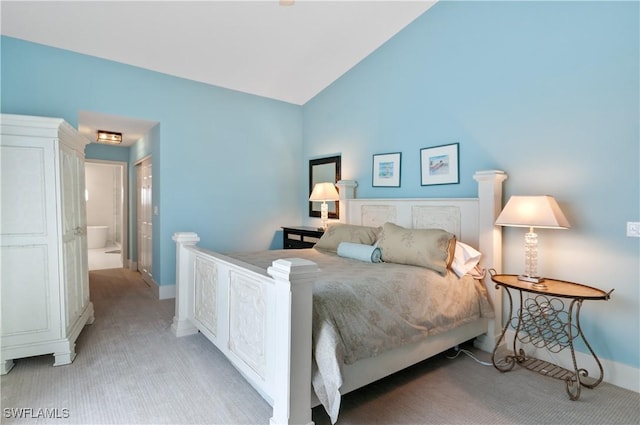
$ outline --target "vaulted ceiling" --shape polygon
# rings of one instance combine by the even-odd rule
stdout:
[[[433,5],[436,1],[326,1],[296,0],[293,6],[282,6],[278,0],[257,1],[40,1],[1,1],[1,34],[17,38],[111,60],[205,83],[302,105],[334,81]]]
[[[431,7],[436,1],[328,1],[296,0],[292,6],[281,6],[278,0],[248,1],[13,1],[1,0],[0,5],[0,31],[4,35],[123,63],[175,76],[301,105],[321,91]],[[123,146],[131,145],[157,123],[134,118],[109,115],[94,111],[78,111],[78,130],[90,140],[95,140],[96,130],[113,130],[123,133]]]

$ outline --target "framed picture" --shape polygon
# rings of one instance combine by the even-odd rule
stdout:
[[[425,148],[421,149],[421,186],[427,185],[454,184],[459,183],[459,143]]]
[[[400,187],[401,161],[401,153],[389,153],[385,154],[377,154],[373,155],[373,187]]]

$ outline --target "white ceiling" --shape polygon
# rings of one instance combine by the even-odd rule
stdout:
[[[136,66],[188,79],[301,105],[321,91],[432,6],[436,1],[339,1],[297,0],[293,6],[280,6],[278,0],[252,1],[35,1],[4,1],[0,2],[1,18],[0,32],[4,35]]]

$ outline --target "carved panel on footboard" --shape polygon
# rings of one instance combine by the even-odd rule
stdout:
[[[264,379],[265,375],[265,327],[266,321],[265,294],[260,281],[243,274],[231,270],[230,274],[229,315],[229,350],[235,354],[260,376]]]
[[[195,263],[195,309],[194,314],[195,318],[215,336],[217,335],[217,291],[218,277],[217,267],[215,263],[200,258],[196,258]]]

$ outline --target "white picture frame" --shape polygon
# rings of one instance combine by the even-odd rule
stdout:
[[[459,183],[459,143],[424,148],[420,150],[421,166],[421,186],[447,184],[455,184]]]
[[[401,183],[401,155],[400,151],[395,153],[377,154],[373,154],[372,183],[372,187],[400,187]]]

